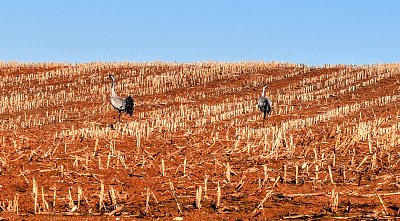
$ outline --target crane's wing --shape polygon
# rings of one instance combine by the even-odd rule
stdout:
[[[258,101],[258,105],[259,109],[263,111],[263,110],[266,105],[266,101],[265,97],[259,97]]]
[[[269,98],[265,97],[260,97],[258,100],[258,106],[260,110],[260,111],[264,112],[268,112],[268,114],[270,113],[272,105],[272,101]]]
[[[263,100],[262,102],[263,97],[259,97],[257,104],[258,107],[262,106]]]
[[[116,109],[120,111],[126,110],[125,109],[125,99],[122,98],[117,96],[112,96],[110,99],[112,106]]]

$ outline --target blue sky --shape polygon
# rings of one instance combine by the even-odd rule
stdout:
[[[329,1],[319,0],[244,0],[240,1],[226,0],[119,0],[113,1],[91,0],[11,0],[0,2],[0,61],[31,61],[35,62],[48,61],[65,62],[116,61],[173,61],[182,62],[205,61],[239,61],[248,60],[281,61],[314,65],[330,63],[355,64],[365,64],[395,62],[400,62],[400,1],[392,0],[333,0]]]

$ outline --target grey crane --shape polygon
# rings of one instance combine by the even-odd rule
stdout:
[[[113,75],[109,75],[109,77],[111,80],[112,81],[111,86],[111,94],[110,99],[111,105],[119,112],[118,119],[119,123],[120,121],[120,117],[123,112],[125,112],[131,116],[132,116],[134,108],[134,101],[132,97],[130,96],[129,96],[125,99],[120,97],[116,95],[115,90],[115,79]]]
[[[271,100],[267,97],[265,95],[265,91],[268,87],[267,85],[263,87],[263,90],[261,95],[258,100],[258,106],[260,110],[264,115],[263,114],[263,119],[265,119],[267,114],[270,115],[272,106],[272,104]]]

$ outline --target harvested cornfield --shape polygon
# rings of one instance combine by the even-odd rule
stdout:
[[[0,217],[16,219],[30,218],[43,219],[108,219],[123,218],[177,220],[240,220],[336,218],[365,219],[394,217],[399,215],[400,175],[400,112],[400,64],[310,66],[269,62],[140,63],[112,63],[102,62],[77,64],[61,63],[34,63],[2,62],[0,66],[1,79],[0,112]],[[122,97],[132,96],[136,102],[132,118],[124,113],[118,123],[118,112],[110,105],[110,73],[116,77],[116,93]],[[267,95],[272,101],[272,113],[264,120],[256,104],[264,85],[268,85]]]

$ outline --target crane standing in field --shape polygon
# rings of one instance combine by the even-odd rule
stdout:
[[[272,104],[271,100],[267,97],[265,95],[265,91],[268,87],[267,85],[263,87],[263,90],[261,95],[259,99],[258,100],[258,106],[260,110],[264,115],[263,114],[263,119],[265,119],[267,114],[270,115],[271,111]]]
[[[116,95],[115,90],[115,79],[113,75],[109,75],[109,77],[111,80],[112,81],[111,86],[111,93],[110,100],[111,104],[119,113],[118,118],[118,122],[120,122],[120,117],[123,112],[125,112],[131,116],[132,116],[134,108],[134,102],[132,97],[130,96],[129,96],[125,99],[120,97]]]

